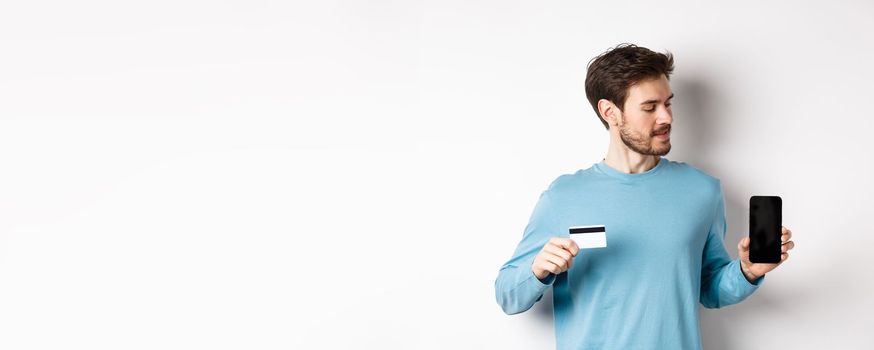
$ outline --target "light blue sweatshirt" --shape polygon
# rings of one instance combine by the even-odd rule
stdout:
[[[656,166],[644,173],[628,174],[609,167],[603,160],[584,170],[560,176],[541,194],[514,254],[501,268],[495,283],[497,301],[507,315],[524,312],[541,299],[543,292],[552,285],[557,349],[700,349],[698,302],[709,308],[718,308],[737,303],[752,294],[764,280],[764,275],[751,283],[742,274],[739,260],[731,260],[723,243],[726,230],[724,200],[719,180],[689,165],[661,157]],[[569,237],[569,226],[606,225],[607,248],[582,249],[567,272],[549,276],[542,281],[535,277],[531,268],[534,258],[551,237]]]

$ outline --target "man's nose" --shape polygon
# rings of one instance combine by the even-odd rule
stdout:
[[[665,108],[662,108],[660,113],[658,114],[657,119],[657,123],[660,124],[671,124],[672,122],[672,113],[669,109]]]

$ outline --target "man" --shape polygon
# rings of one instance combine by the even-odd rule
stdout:
[[[782,261],[776,264],[751,263],[749,259],[749,237],[738,242],[739,259],[731,260],[723,244],[726,228],[724,200],[719,180],[687,164],[662,158],[671,150],[670,135],[672,122],[670,76],[673,70],[673,57],[630,44],[622,44],[593,59],[589,64],[585,85],[588,100],[610,134],[609,150],[605,158],[587,169],[560,176],[541,194],[514,255],[501,268],[495,284],[497,301],[507,315],[524,312],[540,299],[547,288],[553,287],[556,335],[558,349],[701,349],[698,325],[698,302],[709,308],[718,308],[740,302],[753,293],[763,282],[765,274],[785,262],[794,246],[789,229],[782,227]],[[582,225],[606,225],[608,247],[582,250],[568,236],[568,227]]]

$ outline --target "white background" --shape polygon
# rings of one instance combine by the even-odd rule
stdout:
[[[727,201],[729,252],[745,233],[748,196],[756,194],[779,194],[784,199],[784,223],[794,231],[797,247],[789,261],[767,277],[765,284],[745,302],[724,309],[703,311],[701,326],[705,349],[867,349],[874,340],[874,284],[869,256],[874,239],[872,174],[874,7],[870,1],[703,3],[699,2],[417,1],[171,1],[133,2],[108,1],[19,1],[0,4],[0,349],[313,349],[546,349],[554,347],[550,294],[527,313],[507,317],[495,302],[493,284],[499,268],[512,254],[540,192],[557,176],[591,166],[606,154],[608,136],[586,101],[583,88],[587,61],[623,41],[675,54],[673,160],[688,162],[722,179]]]

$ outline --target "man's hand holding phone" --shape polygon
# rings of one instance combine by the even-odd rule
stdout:
[[[781,250],[780,261],[776,263],[754,263],[750,261],[750,237],[744,237],[738,244],[738,253],[741,263],[741,269],[747,280],[751,282],[760,277],[773,270],[779,266],[789,258],[789,251],[795,247],[795,243],[792,240],[792,231],[783,225],[781,228]]]
[[[557,275],[568,270],[573,264],[573,259],[579,252],[579,248],[575,242],[569,238],[557,237],[553,237],[546,243],[542,249],[536,256],[532,265],[532,271],[537,278],[541,280],[545,279],[550,273]]]

